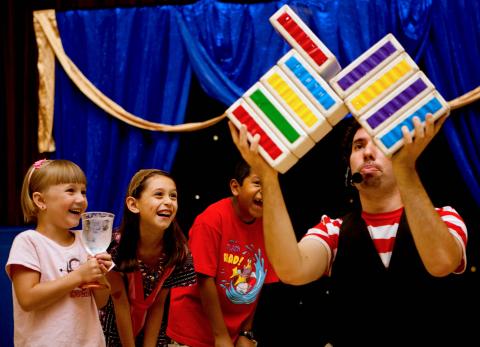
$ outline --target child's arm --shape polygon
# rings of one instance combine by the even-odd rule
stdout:
[[[257,342],[244,335],[240,334],[236,342],[235,347],[255,347],[257,344]],[[255,309],[245,322],[241,328],[241,332],[250,331],[252,331],[253,322],[256,309]]]
[[[117,330],[123,347],[135,347],[135,342],[130,312],[130,306],[122,275],[118,272],[112,271],[107,274],[107,279],[111,286],[111,295],[114,306]]]
[[[21,265],[13,264],[10,267],[10,272],[15,293],[20,306],[26,311],[30,311],[42,309],[47,307],[59,300],[75,288],[86,282],[91,282],[100,280],[103,275],[96,258],[91,258],[77,269],[64,276],[54,280],[46,282],[40,282],[40,273]]]
[[[109,282],[105,276],[103,276],[101,280],[97,281],[103,287],[97,288],[92,288],[93,293],[97,308],[99,308],[99,309],[103,307],[107,304],[110,294],[111,286]]]
[[[214,277],[209,276],[198,273],[198,286],[203,309],[209,321],[215,341],[215,346],[224,346],[233,347],[233,343],[226,326],[223,316]]]
[[[93,289],[93,293],[97,308],[102,308],[107,304],[110,293],[111,286],[109,282],[105,276],[101,276],[103,277],[97,282],[103,287]],[[100,266],[101,271],[104,275],[108,272],[112,265],[111,255],[107,253],[100,253],[95,256]]]
[[[144,328],[144,338],[143,347],[156,347],[157,343],[158,336],[161,328],[163,318],[164,310],[164,306],[169,290],[168,288],[163,288],[158,295],[152,307],[148,310],[145,327]]]

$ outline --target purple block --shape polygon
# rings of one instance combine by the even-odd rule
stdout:
[[[396,112],[419,94],[428,87],[423,80],[419,78],[394,98],[373,114],[366,120],[372,129],[376,128],[382,123]]]
[[[391,42],[386,42],[385,44],[373,53],[349,73],[338,81],[338,85],[344,90],[346,90],[379,64],[395,52],[398,51]]]

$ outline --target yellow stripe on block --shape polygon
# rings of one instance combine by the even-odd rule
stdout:
[[[268,82],[277,92],[282,98],[305,124],[310,129],[318,120],[318,119],[307,106],[290,87],[288,83],[279,75],[277,73],[273,73],[267,80]]]
[[[397,64],[388,71],[373,83],[369,86],[361,93],[351,101],[352,106],[358,111],[364,107],[379,95],[403,76],[412,70],[412,66],[404,59]]]

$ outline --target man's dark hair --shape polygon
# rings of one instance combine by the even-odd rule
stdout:
[[[358,192],[351,184],[350,158],[352,150],[353,139],[358,129],[361,127],[354,117],[351,117],[344,120],[344,129],[343,138],[341,144],[342,149],[342,153],[346,171],[345,178],[345,198],[348,203],[348,208],[343,212],[346,213],[350,212],[354,209],[362,209],[359,201]]]
[[[357,131],[361,126],[353,116],[345,120],[345,129],[344,136],[342,142],[342,147],[343,159],[345,164],[348,169],[350,161],[350,157],[352,150],[352,144],[354,136]]]
[[[237,163],[235,167],[233,176],[232,178],[236,180],[240,185],[243,185],[243,182],[246,177],[250,174],[250,168],[249,164],[244,161],[246,160],[240,159]]]

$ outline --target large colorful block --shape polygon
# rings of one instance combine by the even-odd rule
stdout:
[[[322,77],[328,80],[340,71],[340,66],[335,56],[330,51],[292,9],[288,5],[284,5],[274,14],[270,18],[270,22],[275,28],[289,43],[295,49],[307,60]]]
[[[398,55],[404,51],[404,49],[392,34],[388,34],[369,49],[362,54],[338,74],[329,81],[329,82],[332,87],[343,100],[351,93],[367,80],[370,78]]]
[[[350,111],[386,155],[390,156],[404,144],[401,128],[406,125],[412,135],[414,131],[412,119],[417,115],[423,123],[428,112],[432,114],[435,120],[448,111],[449,106],[392,34],[388,34],[341,71],[336,58],[288,6],[284,5],[270,19],[271,23],[294,48],[290,51],[238,100],[226,112],[236,127],[246,124],[248,140],[252,142],[254,134],[260,134],[259,152],[272,167],[282,173],[287,171],[337,124]]]
[[[282,71],[279,66],[273,66],[260,80],[267,89],[280,103],[290,114],[293,118],[316,143],[327,134],[332,128],[326,119],[312,104],[308,99]]]
[[[244,93],[243,97],[256,113],[261,116],[264,121],[270,128],[283,142],[290,151],[299,159],[308,152],[313,147],[315,143],[297,123],[279,102],[267,90],[261,83],[257,82],[248,90]]]
[[[395,152],[404,145],[403,135],[401,128],[406,125],[411,135],[414,132],[413,119],[416,115],[424,124],[427,113],[429,113],[433,115],[434,120],[447,113],[450,109],[448,104],[438,92],[434,91],[427,95],[420,101],[404,112],[404,116],[400,117],[385,128],[374,137],[374,140],[377,145],[386,155],[390,156]]]
[[[363,115],[358,120],[370,135],[374,136],[388,124],[400,116],[409,108],[418,102],[428,93],[434,90],[435,88],[425,75],[421,72],[417,72],[406,81],[387,97],[383,99],[378,103],[369,111]]]
[[[364,113],[370,108],[396,88],[416,72],[420,70],[417,65],[406,53],[402,53],[394,59],[351,94],[345,99],[345,104],[353,115],[357,117]]]
[[[309,65],[295,49],[292,49],[279,60],[277,64],[283,71],[297,86],[329,122],[333,126],[343,119],[348,112],[348,110],[341,99],[336,94],[325,80],[319,76],[317,72]]]
[[[247,129],[247,138],[252,143],[254,135],[259,134],[260,138],[258,150],[261,156],[274,168],[281,173],[285,173],[289,169],[298,161],[298,158],[293,155],[283,143],[263,121],[261,117],[256,114],[246,102],[245,100],[239,99],[226,110],[227,116],[238,129],[243,123]]]

